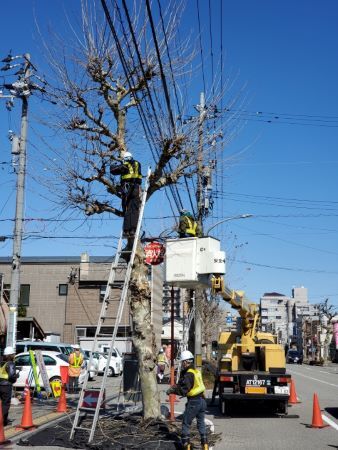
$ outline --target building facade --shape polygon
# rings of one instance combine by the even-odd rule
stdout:
[[[110,270],[112,258],[106,257],[90,257],[86,252],[79,257],[34,257],[22,258],[20,279],[21,285],[20,305],[24,308],[27,316],[35,317],[47,335],[59,336],[60,341],[74,344],[82,339],[90,340],[94,337]],[[151,318],[158,346],[160,342],[162,324],[162,287],[163,279],[162,270],[153,269],[156,266],[150,266],[149,273],[149,278],[151,285]],[[106,317],[115,317],[124,280],[126,265],[118,269],[114,285],[111,288],[110,302]],[[130,341],[132,326],[128,301],[125,306],[118,334],[119,340]],[[12,258],[0,258],[0,273],[3,273],[3,283],[4,291],[9,296]],[[104,332],[111,335],[113,331],[113,319],[106,319]]]

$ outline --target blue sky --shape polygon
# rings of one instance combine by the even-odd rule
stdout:
[[[227,280],[232,287],[244,290],[255,301],[265,292],[277,291],[289,295],[293,286],[308,287],[310,301],[317,302],[327,297],[338,306],[338,183],[337,179],[338,157],[338,90],[337,86],[338,72],[338,6],[335,0],[313,1],[223,1],[222,22],[220,0],[211,1],[211,21],[208,1],[199,0],[206,86],[210,89],[211,69],[210,26],[213,40],[214,72],[219,70],[221,23],[223,39],[224,76],[236,77],[235,89],[245,85],[245,104],[240,115],[243,127],[240,133],[224,151],[223,171],[214,178],[215,208],[205,228],[223,218],[252,213],[252,218],[229,221],[215,228],[215,235],[220,238],[229,258]],[[0,56],[5,56],[10,49],[16,54],[29,51],[39,70],[46,70],[34,18],[34,9],[43,33],[48,24],[66,37],[67,24],[64,15],[64,11],[72,18],[78,11],[79,1],[20,1],[2,2],[2,24],[0,32]],[[26,239],[23,243],[22,255],[77,255],[86,250],[93,255],[110,255],[116,241],[100,238],[118,234],[119,220],[95,220],[83,225],[80,220],[67,223],[36,221],[27,223],[26,231],[48,236],[96,236],[93,240],[69,239]],[[57,216],[54,207],[38,194],[45,193],[28,175],[26,198],[26,217],[43,219]],[[0,164],[0,220],[12,218],[14,213],[14,177],[8,164]],[[20,108],[19,101],[9,116],[4,102],[0,102],[0,162],[10,162],[10,147],[7,137],[8,128],[18,131]],[[36,138],[37,123],[43,107],[38,99],[31,98],[30,105],[30,123],[28,153],[29,173],[37,175],[34,166],[40,158],[38,151],[40,144]],[[172,219],[150,219],[170,215],[162,192],[147,208],[145,226],[148,231],[155,233],[171,226]],[[198,45],[199,27],[195,0],[188,0],[181,27],[182,34],[192,30],[191,35]],[[202,73],[200,69],[195,75],[189,92],[191,105],[198,103],[199,93],[203,88]],[[9,240],[0,244],[0,256],[10,256],[13,244]],[[12,222],[0,221],[2,235],[12,234]]]

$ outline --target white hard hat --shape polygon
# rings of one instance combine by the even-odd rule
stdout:
[[[128,152],[125,152],[123,156],[123,160],[127,161],[132,159],[133,157],[133,156],[130,152],[126,151]]]
[[[5,348],[4,351],[4,356],[13,355],[16,353],[13,347],[9,346]]]
[[[81,347],[77,344],[75,344],[73,345],[72,346],[74,350],[79,350],[80,348]]]
[[[180,361],[182,362],[188,360],[194,360],[194,356],[190,351],[186,350],[181,353]]]

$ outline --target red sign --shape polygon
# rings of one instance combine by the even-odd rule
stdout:
[[[95,409],[97,405],[99,394],[100,391],[98,390],[86,390],[84,394],[84,398],[83,400],[82,407],[90,408],[94,408]],[[104,390],[103,395],[102,404],[105,400],[105,392]],[[104,408],[104,405],[100,404],[102,405],[100,406]]]
[[[163,262],[165,253],[165,248],[161,243],[157,242],[151,242],[144,247],[146,257],[145,262],[146,264],[153,265],[157,265]]]

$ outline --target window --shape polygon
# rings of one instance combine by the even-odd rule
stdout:
[[[47,355],[43,355],[43,359],[46,366],[49,366],[56,365],[56,361],[51,357]]]
[[[281,320],[282,317],[280,316],[276,316],[276,317],[277,320]]]
[[[68,292],[68,284],[59,284],[59,296],[67,296]]]
[[[106,288],[108,286],[104,285],[102,285],[100,286],[99,301],[102,302],[103,302],[105,294]]]
[[[22,284],[20,287],[20,293],[19,304],[23,305],[24,306],[29,306],[30,289],[30,285],[28,284]]]
[[[30,289],[30,285],[28,284],[21,284],[20,286],[20,290],[19,305],[28,306],[29,306]],[[11,285],[9,284],[4,284],[3,290],[5,290],[3,294],[6,301],[7,302],[9,303],[10,299],[10,293]]]
[[[30,356],[28,355],[23,355],[15,357],[15,362],[16,366],[30,366],[31,364]]]
[[[82,337],[86,337],[86,330],[87,332],[86,328],[76,328],[77,339],[78,338]]]

